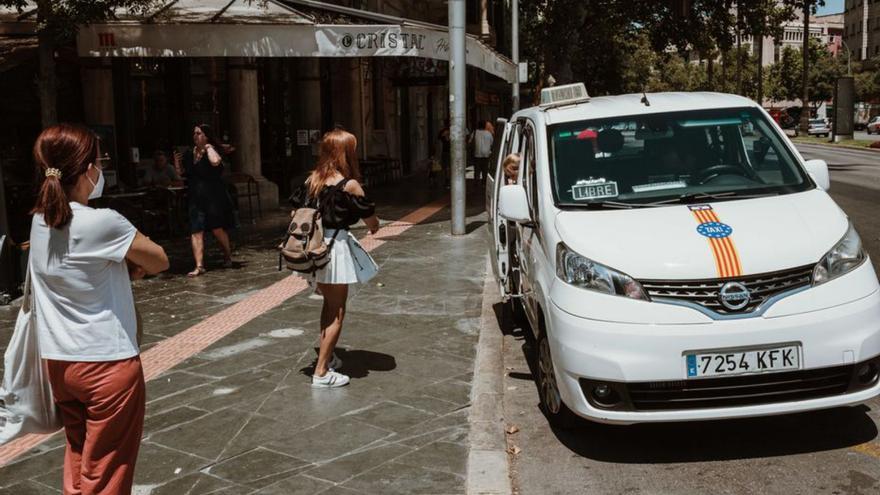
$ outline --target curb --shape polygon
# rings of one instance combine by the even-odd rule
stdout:
[[[492,270],[487,261],[487,276],[484,283],[480,331],[475,360],[473,383],[471,393],[472,404],[469,415],[469,451],[467,463],[466,495],[508,495],[512,493],[510,479],[510,473],[503,419],[503,374],[502,335],[495,319],[493,303],[501,298],[492,275]]]
[[[796,146],[801,145],[817,147],[828,150],[846,150],[863,151],[871,153],[880,153],[880,148],[861,147],[853,146],[840,145],[824,144],[792,140],[792,143]]]

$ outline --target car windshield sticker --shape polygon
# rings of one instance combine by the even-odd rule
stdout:
[[[632,188],[633,192],[637,193],[671,189],[683,188],[687,187],[687,183],[683,181],[663,181],[665,182],[660,182],[638,185],[633,185]]]
[[[727,278],[742,276],[743,271],[738,251],[732,238],[733,228],[720,220],[711,205],[692,205],[688,207],[698,223],[696,230],[698,234],[707,238],[711,250],[715,261],[718,277]]]
[[[579,201],[618,197],[618,191],[617,183],[613,181],[607,181],[603,178],[599,179],[580,180],[575,183],[570,190],[572,193],[573,199]]]

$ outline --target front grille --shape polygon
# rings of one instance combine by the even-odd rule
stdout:
[[[724,279],[682,280],[639,280],[652,300],[659,299],[668,299],[697,304],[717,313],[722,314],[735,314],[751,312],[768,299],[780,293],[811,285],[814,265],[810,265],[776,272]],[[724,284],[732,281],[739,282],[747,287],[751,296],[749,304],[737,311],[731,311],[721,305],[719,298],[719,291]]]
[[[813,399],[843,394],[847,392],[853,375],[854,365],[849,365],[830,368],[733,377],[712,378],[682,381],[630,383],[625,386],[633,409],[637,411],[693,409],[756,405]]]

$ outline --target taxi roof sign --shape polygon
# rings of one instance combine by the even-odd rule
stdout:
[[[554,107],[564,105],[588,102],[590,98],[583,83],[572,84],[556,86],[542,89],[540,107]]]

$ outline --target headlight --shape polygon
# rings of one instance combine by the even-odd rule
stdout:
[[[646,293],[640,284],[629,276],[586,258],[570,250],[562,242],[557,245],[557,276],[568,284],[581,288],[614,295],[629,297],[635,299],[648,300]]]
[[[866,255],[862,245],[860,237],[850,222],[847,232],[843,237],[822,259],[816,266],[813,273],[813,285],[816,286],[837,278],[851,271],[857,267],[866,259]]]

